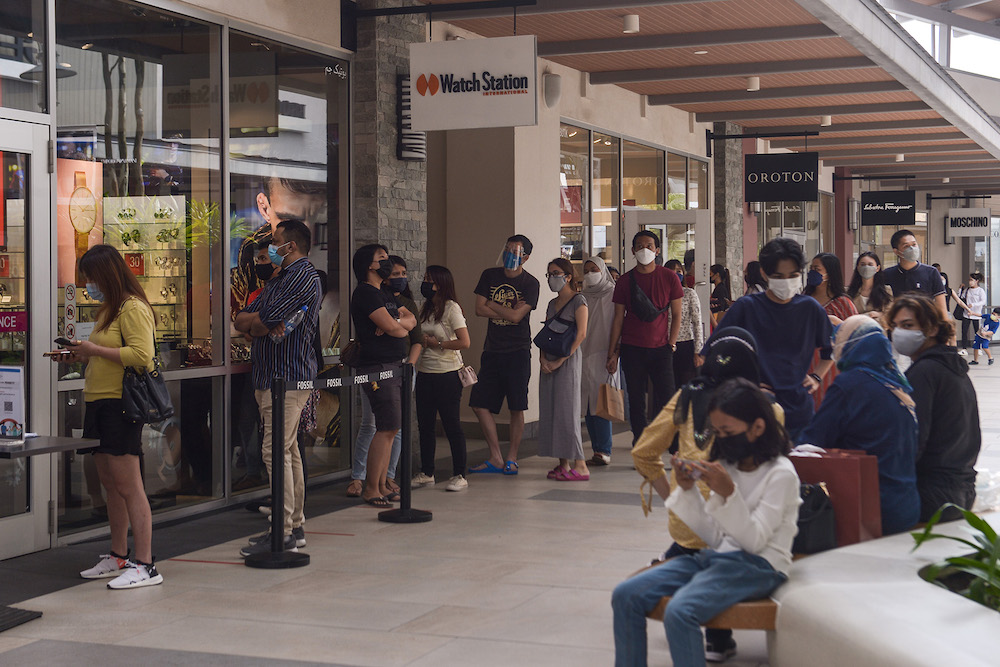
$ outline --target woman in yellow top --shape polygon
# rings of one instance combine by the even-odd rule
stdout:
[[[96,326],[88,341],[74,340],[68,362],[87,361],[84,389],[85,403],[84,437],[98,439],[101,445],[93,451],[101,482],[107,493],[107,504],[112,543],[110,552],[93,567],[80,573],[84,579],[114,578],[107,586],[112,589],[138,588],[162,583],[163,577],[156,570],[151,551],[151,514],[140,471],[141,438],[142,424],[125,420],[122,402],[122,384],[125,367],[148,368],[152,363],[154,351],[154,320],[152,310],[142,288],[118,251],[108,245],[97,245],[86,252],[79,261],[80,274],[86,278],[88,296],[102,303],[96,314]],[[127,547],[127,533],[131,524],[135,548],[134,559]]]
[[[632,451],[636,469],[645,479],[642,486],[650,484],[665,501],[677,479],[672,470],[668,480],[662,457],[670,449],[679,459],[691,461],[708,461],[714,441],[714,433],[708,416],[710,400],[715,390],[727,380],[739,377],[759,385],[761,380],[755,338],[747,331],[738,327],[726,327],[715,332],[699,376],[678,390],[653,422],[648,425]],[[707,547],[704,542],[671,511],[668,524],[673,544],[658,560],[666,560],[677,556],[695,553]],[[706,658],[713,662],[722,661],[735,654],[736,645],[731,630],[706,628]],[[711,491],[703,481],[696,483],[703,496],[708,499]],[[779,422],[784,423],[783,409],[774,401],[773,406]],[[649,513],[649,504],[643,494],[642,503],[644,512]],[[675,438],[677,450],[673,450]]]

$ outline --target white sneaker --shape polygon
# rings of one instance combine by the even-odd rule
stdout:
[[[458,475],[451,477],[446,486],[446,491],[458,492],[468,488],[468,481],[461,475]]]
[[[436,483],[434,478],[423,473],[421,471],[411,478],[411,488],[416,488],[426,486],[432,486]]]
[[[131,565],[127,554],[124,558],[113,553],[101,555],[101,560],[93,567],[80,572],[81,577],[87,579],[93,579],[117,577],[128,569]]]
[[[143,587],[161,584],[164,578],[157,571],[154,564],[144,564],[136,562],[137,563],[129,563],[131,567],[122,574],[107,584],[107,588],[117,590]]]

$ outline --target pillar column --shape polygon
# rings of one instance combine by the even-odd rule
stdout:
[[[744,240],[743,236],[744,220],[743,183],[744,166],[743,159],[743,142],[736,140],[719,140],[714,142],[713,151],[714,194],[714,262],[724,265],[729,271],[734,299],[742,294],[744,259]],[[713,127],[713,134],[740,134],[743,128],[737,124],[716,122]]]

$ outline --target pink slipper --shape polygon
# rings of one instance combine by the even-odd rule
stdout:
[[[566,472],[567,470],[558,465],[551,470],[547,472],[547,479],[556,479],[559,474]]]
[[[589,481],[591,475],[582,475],[574,469],[565,470],[554,477],[557,481]]]

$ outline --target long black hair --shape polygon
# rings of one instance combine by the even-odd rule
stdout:
[[[783,455],[787,455],[791,448],[789,437],[783,426],[777,420],[771,400],[766,395],[758,386],[743,378],[735,378],[725,382],[715,392],[709,405],[709,413],[717,410],[729,416],[751,425],[759,418],[765,422],[765,430],[753,443],[753,459],[757,466]],[[718,445],[714,442],[708,459],[713,461],[719,459]]]
[[[819,259],[825,270],[827,275],[827,289],[831,299],[835,299],[846,294],[840,260],[835,254],[823,252],[816,255],[813,259]],[[802,293],[807,296],[812,296],[816,290],[816,286],[807,286]]]
[[[446,303],[450,300],[457,302],[457,298],[453,275],[448,268],[440,265],[429,265],[426,269],[426,274],[429,279],[437,288],[432,299],[425,299],[420,312],[420,322],[427,322],[432,315],[436,321],[440,322],[443,316]]]
[[[714,264],[710,266],[710,272],[720,276],[721,280],[719,285],[724,286],[725,292],[719,296],[731,300],[732,295],[729,270],[726,267],[720,264]],[[715,293],[713,289],[713,297]],[[715,288],[717,291],[718,287]]]
[[[889,306],[892,300],[885,287],[884,277],[881,262],[876,253],[867,251],[860,254],[856,263],[850,284],[847,290],[847,294],[851,299],[856,298],[862,285],[863,280],[857,268],[862,258],[868,257],[874,260],[878,270],[873,279],[873,286],[869,298],[869,302],[874,309],[882,311]]]
[[[748,287],[748,291],[755,287],[759,287],[761,291],[766,291],[767,287],[767,282],[761,274],[761,265],[759,261],[755,260],[748,263],[745,270],[744,279]]]

